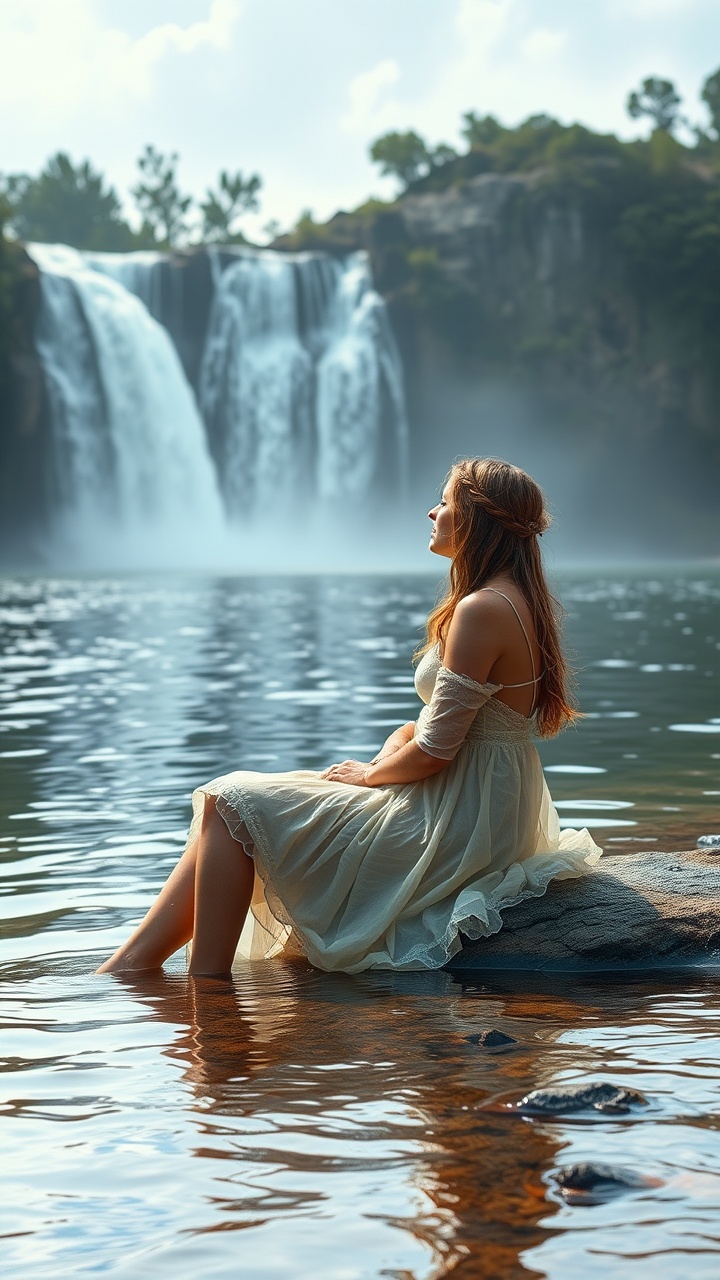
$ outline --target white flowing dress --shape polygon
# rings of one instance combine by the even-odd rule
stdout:
[[[416,724],[415,741],[432,755],[451,760],[445,769],[424,781],[367,788],[323,780],[317,772],[303,770],[272,774],[237,770],[195,790],[189,842],[198,834],[206,795],[212,797],[231,834],[255,860],[256,876],[252,906],[240,939],[238,954],[253,960],[288,951],[302,952],[316,968],[354,973],[369,968],[407,970],[441,967],[462,948],[462,937],[477,939],[500,930],[503,910],[526,898],[543,894],[552,880],[580,876],[592,870],[602,854],[586,829],[561,831],[532,739],[537,718],[524,716],[493,696],[504,686],[480,683],[443,668],[437,648],[428,651],[415,672],[415,687],[425,705]]]

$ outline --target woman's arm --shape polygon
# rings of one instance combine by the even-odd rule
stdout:
[[[366,763],[350,760],[332,766],[321,775],[325,780],[369,787],[403,784],[425,780],[447,768],[451,761],[434,757],[424,751],[413,741],[408,741],[390,754],[374,762]]]
[[[395,753],[413,738],[415,731],[415,722],[408,722],[395,730],[388,737],[380,750],[370,762],[370,764],[375,764],[379,761]]]
[[[450,758],[425,751],[414,739],[415,725],[406,725],[395,731],[376,758],[367,764],[350,760],[333,766],[320,775],[326,780],[371,787],[404,784],[422,781],[439,773],[450,764],[478,708],[491,694],[482,695],[482,687],[501,649],[501,637],[496,622],[497,609],[492,598],[477,596],[464,599],[456,609],[451,622],[445,647],[444,666],[450,671],[469,678],[481,689],[480,701],[451,708],[453,718],[458,724],[457,745],[452,745]],[[413,736],[401,739],[411,729]],[[437,699],[437,689],[431,707]]]
[[[407,783],[424,780],[440,772],[449,766],[452,761],[435,757],[424,751],[413,741],[409,741],[391,755],[365,767],[364,785],[371,787]]]
[[[398,784],[422,780],[440,771],[451,762],[437,759],[420,749],[413,741],[416,726],[414,721],[401,726],[390,735],[377,755],[368,763],[350,760],[332,766],[321,774],[324,779],[353,785],[376,786]]]

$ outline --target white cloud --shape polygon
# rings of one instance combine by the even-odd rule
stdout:
[[[355,77],[350,83],[349,90],[351,109],[340,121],[342,128],[349,132],[362,132],[373,127],[373,120],[377,114],[377,109],[384,90],[397,82],[400,76],[398,63],[391,59],[386,59],[377,64],[374,68]]]
[[[68,112],[85,103],[98,104],[129,93],[136,97],[147,97],[153,86],[153,71],[167,56],[190,54],[203,45],[225,48],[240,10],[239,0],[213,0],[207,19],[182,27],[174,23],[156,26],[135,40],[119,28],[101,28],[90,0],[5,0],[3,7],[3,38],[0,48],[0,103],[8,103],[21,115],[27,107],[34,114],[41,108]]]
[[[207,20],[193,23],[185,29],[174,23],[155,27],[137,41],[131,42],[125,36],[126,52],[124,73],[127,77],[128,86],[146,94],[151,86],[151,70],[165,55],[174,51],[184,54],[190,53],[202,45],[211,45],[221,49],[227,47],[240,7],[236,0],[213,0]]]
[[[467,57],[471,59],[481,59],[498,39],[505,29],[512,5],[514,0],[460,0],[454,23],[457,33],[465,48]]]
[[[545,28],[538,28],[526,35],[521,44],[521,49],[524,56],[531,62],[539,63],[551,58],[561,51],[566,45],[568,38],[568,32],[560,30],[556,31]]]

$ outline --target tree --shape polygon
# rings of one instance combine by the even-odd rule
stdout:
[[[398,178],[402,185],[406,187],[428,172],[433,163],[432,155],[423,139],[412,130],[404,133],[390,132],[376,139],[370,148],[370,158],[380,165],[382,174]]]
[[[282,228],[280,221],[273,218],[266,223],[263,228],[263,232],[271,243],[281,235]]]
[[[460,131],[462,135],[466,140],[469,148],[474,149],[489,146],[496,142],[504,131],[503,127],[493,115],[487,115],[481,118],[473,110],[463,113],[463,124]]]
[[[540,131],[552,129],[558,126],[558,121],[544,112],[532,114],[524,120],[520,126],[521,129],[525,128],[540,132]]]
[[[640,91],[632,91],[627,98],[627,110],[632,119],[647,116],[653,121],[655,128],[671,133],[680,121],[679,107],[682,100],[672,82],[655,77],[649,77],[643,81]]]
[[[453,147],[445,143],[439,143],[430,151],[430,158],[432,166],[436,168],[441,166],[457,158],[458,153]]]
[[[707,106],[711,119],[711,126],[717,138],[720,139],[720,68],[714,73],[707,77],[702,87],[701,98]]]
[[[104,176],[94,170],[87,159],[76,167],[66,153],[59,152],[48,161],[36,179],[24,174],[5,175],[2,184],[4,197],[9,207],[8,225],[19,239],[46,242],[63,242],[78,248],[128,248],[133,235],[121,216],[121,205],[114,188],[105,186]]]
[[[171,247],[187,232],[186,214],[192,203],[192,196],[182,196],[177,185],[176,177],[177,153],[171,153],[168,157],[148,144],[137,162],[143,179],[131,191],[144,218],[146,226],[150,228],[156,240]]]
[[[233,236],[233,225],[242,214],[259,209],[258,193],[262,185],[262,179],[256,173],[245,179],[239,170],[233,176],[223,169],[219,177],[218,192],[207,189],[206,200],[200,205],[203,215],[203,234],[206,239],[227,240]]]

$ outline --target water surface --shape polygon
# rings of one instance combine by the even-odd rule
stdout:
[[[91,974],[141,913],[182,849],[192,785],[232,768],[319,767],[344,756],[368,757],[396,724],[418,714],[409,660],[435,585],[422,577],[273,579],[146,578],[6,579],[0,594],[0,852],[4,865],[0,958],[3,982],[2,1038],[0,1264],[7,1275],[342,1277],[638,1277],[717,1276],[719,1268],[718,984],[692,974],[554,983],[528,977],[467,982],[445,973],[325,975],[288,961],[240,967],[232,986],[188,981],[178,956],[163,975],[136,984]],[[720,709],[717,699],[720,575],[704,568],[564,576],[560,583],[586,720],[540,749],[565,824],[588,825],[607,850],[688,849],[700,833],[718,828]],[[528,1121],[491,1108],[543,1083],[590,1078],[631,1085],[648,1095],[650,1107],[625,1117]],[[593,1207],[565,1203],[551,1177],[556,1168],[584,1158],[612,1162],[652,1175],[660,1185]],[[512,1034],[519,1044],[505,1054],[483,1052],[471,1037],[491,1025]]]

